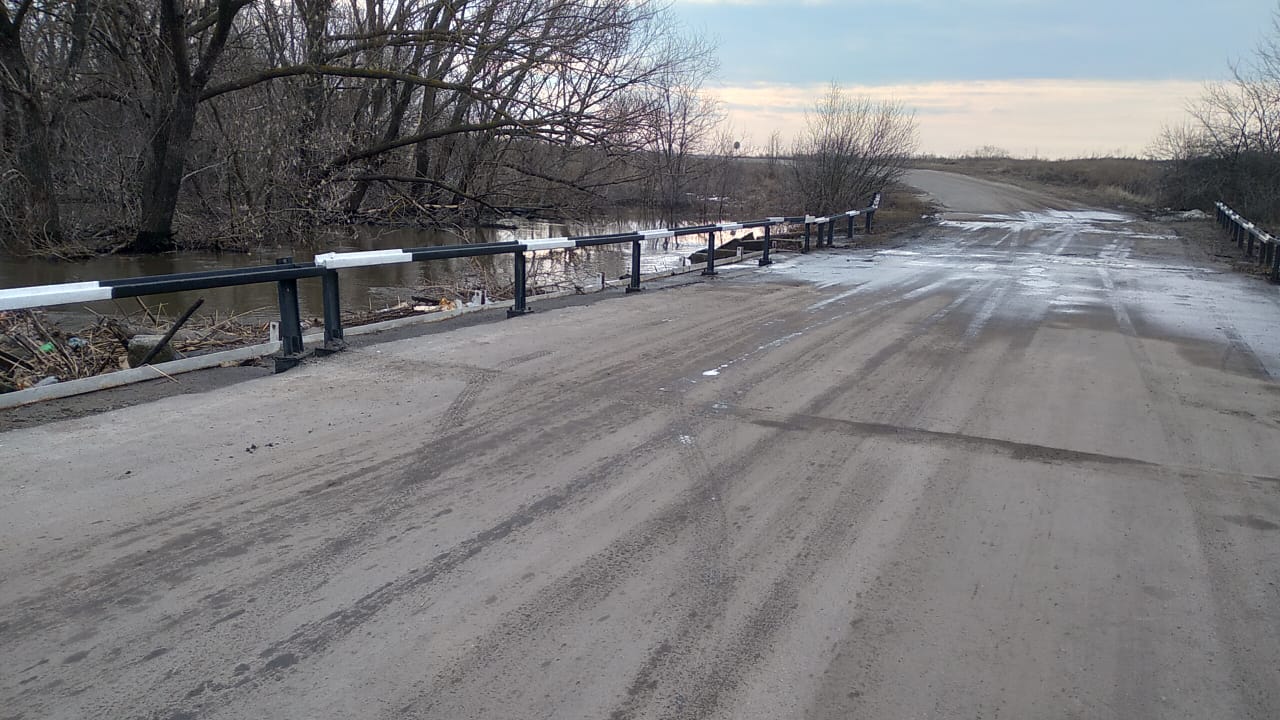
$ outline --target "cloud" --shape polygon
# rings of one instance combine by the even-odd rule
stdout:
[[[823,6],[831,4],[830,0],[676,0],[677,4],[690,5],[728,5],[751,6]]]
[[[848,93],[901,101],[918,114],[922,151],[953,156],[986,145],[998,146],[1018,155],[1055,158],[1108,154],[1141,154],[1164,125],[1181,121],[1188,101],[1200,95],[1201,83],[1178,80],[1152,81],[1062,80],[987,80],[868,86],[843,86]],[[804,114],[826,85],[753,84],[720,87],[710,90],[724,105],[732,125],[760,144],[776,129],[788,140],[803,126]]]

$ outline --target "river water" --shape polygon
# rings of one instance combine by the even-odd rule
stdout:
[[[507,228],[470,229],[464,236],[442,230],[364,226],[320,229],[313,247],[273,247],[247,253],[179,252],[156,255],[111,255],[70,262],[0,255],[0,288],[146,276],[273,264],[276,258],[290,256],[297,262],[311,261],[315,253],[423,247],[472,242],[493,242],[612,233],[660,227],[659,223],[630,218],[589,224],[510,220]],[[344,269],[340,273],[343,310],[380,309],[411,301],[412,295],[435,297],[442,287],[466,288],[485,275],[509,284],[513,270],[511,255],[502,255]],[[611,281],[629,272],[630,243],[609,246],[540,252],[529,266],[529,286],[598,286],[602,275]],[[202,313],[243,314],[247,320],[269,321],[278,315],[275,283],[266,283],[144,297],[147,306],[169,315],[179,314],[199,297],[206,299]],[[681,267],[689,254],[704,246],[705,237],[686,237],[678,246],[673,239],[665,249],[660,243],[649,243],[643,247],[642,274]],[[90,314],[86,307],[103,314],[139,311],[137,300],[129,299],[58,308],[55,314],[62,317]],[[302,317],[311,319],[322,315],[321,281],[317,278],[298,281]]]

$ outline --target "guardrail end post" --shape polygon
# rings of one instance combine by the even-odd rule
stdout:
[[[627,293],[641,292],[642,288],[640,282],[641,241],[637,239],[632,241],[631,256],[631,267],[629,283],[625,291]]]
[[[870,210],[866,213],[865,220],[865,234],[872,234],[873,220],[876,210]]]
[[[530,312],[527,307],[527,292],[526,283],[527,279],[525,254],[522,250],[518,250],[513,254],[514,262],[514,302],[513,307],[507,310],[507,317],[510,318],[524,315]]]
[[[771,235],[771,225],[766,225],[764,229],[763,254],[762,256],[758,261],[758,266],[764,267],[773,263],[770,257]]]
[[[714,242],[715,238],[715,231],[708,232],[706,267],[700,275],[707,276],[713,276],[718,274],[715,268],[715,246]]]
[[[322,285],[324,324],[324,342],[322,352],[329,353],[339,351],[346,348],[341,318],[339,274],[336,270],[326,270],[322,277]]]
[[[297,283],[297,279],[277,280],[280,321],[279,328],[281,348],[275,359],[275,372],[279,373],[297,366],[303,358],[303,345]],[[293,257],[285,257],[275,260],[276,265],[293,265]]]
[[[281,354],[295,354],[302,352],[302,336],[297,284],[295,279],[277,281],[280,318]],[[292,257],[285,257],[275,260],[277,265],[290,265],[294,262]]]

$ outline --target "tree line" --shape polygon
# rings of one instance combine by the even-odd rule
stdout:
[[[1153,146],[1152,156],[1168,166],[1162,175],[1162,188],[1165,201],[1174,206],[1211,208],[1215,201],[1225,200],[1249,218],[1280,222],[1280,8],[1273,15],[1272,30],[1245,59],[1231,66],[1230,80],[1208,83],[1201,96],[1190,104],[1187,121],[1181,125],[1165,128]]]
[[[97,251],[158,252],[184,246],[233,247],[287,237],[322,224],[363,220],[433,222],[482,213],[637,204],[672,223],[694,200],[725,199],[743,169],[732,161],[747,153],[702,85],[715,70],[714,46],[677,25],[660,0],[0,0],[0,241],[8,250],[55,256]],[[783,174],[770,162],[771,202],[803,202],[819,213],[852,207],[900,171],[914,146],[915,119],[901,106],[848,98],[834,85],[809,116],[809,130],[790,151],[797,158]],[[776,133],[767,151],[776,159],[783,149]]]
[[[654,172],[619,162],[645,148],[667,151],[665,174],[683,172],[671,150],[683,130],[702,134],[714,111],[700,94],[700,82],[712,66],[712,46],[676,27],[658,0],[23,0],[1,0],[0,5],[0,225],[8,242],[38,252],[93,238],[115,240],[117,249],[148,252],[175,248],[177,236],[214,223],[227,236],[284,231],[303,224],[358,217],[375,195],[382,211],[428,214],[454,209],[561,204],[599,196],[612,185]]]

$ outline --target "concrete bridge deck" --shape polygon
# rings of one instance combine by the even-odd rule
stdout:
[[[1275,288],[1225,271],[1168,228],[1092,211],[1002,186],[935,173],[912,177],[958,212],[912,239],[873,248],[823,252],[684,286],[362,347],[282,375],[0,434],[0,717],[9,718],[904,718],[908,717],[1269,718],[1280,715],[1280,365]]]

